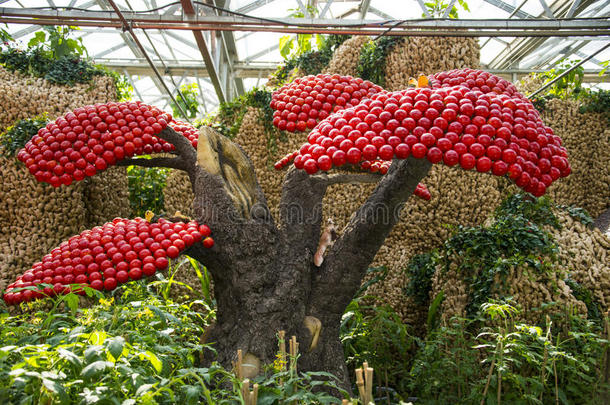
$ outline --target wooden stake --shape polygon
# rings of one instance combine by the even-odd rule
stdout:
[[[239,349],[237,351],[237,355],[236,374],[239,381],[242,381],[243,377],[242,368],[242,362],[243,360],[242,355],[242,351],[243,350]]]
[[[250,404],[251,405],[255,405],[257,404],[258,392],[259,385],[258,384],[254,384],[253,387],[253,391],[250,396],[251,401]]]
[[[242,398],[244,399],[245,405],[249,405],[250,403],[250,399],[249,380],[247,379],[245,379],[242,384],[241,393],[242,391]]]
[[[284,366],[284,368],[287,363],[286,360],[286,350],[285,335],[285,331],[281,330],[278,333],[279,344],[279,348],[280,360]]]
[[[373,388],[373,368],[367,367],[365,369],[365,386],[367,405],[372,402],[373,398],[372,392]]]
[[[356,376],[356,382],[358,389],[360,398],[363,402],[364,404],[366,394],[365,391],[365,387],[364,389],[365,383],[363,377],[363,369],[359,368],[355,370]]]
[[[292,336],[289,343],[290,343],[290,370],[294,370],[295,374],[297,370],[297,363],[296,361],[298,353],[298,347],[299,345],[296,339],[296,336]]]

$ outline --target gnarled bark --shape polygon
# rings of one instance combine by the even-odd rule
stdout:
[[[339,327],[343,311],[357,291],[367,268],[392,228],[399,221],[401,208],[432,165],[427,161],[411,158],[394,162],[385,176],[356,174],[323,174],[309,177],[303,170],[290,169],[285,178],[280,208],[279,227],[274,222],[249,160],[238,162],[241,176],[227,176],[223,163],[235,166],[239,148],[227,139],[205,130],[200,137],[198,156],[216,154],[213,165],[197,163],[197,155],[185,138],[168,128],[159,135],[176,146],[178,157],[161,162],[186,171],[192,183],[194,195],[194,212],[197,220],[210,226],[216,244],[211,250],[193,246],[187,253],[207,266],[213,278],[217,307],[217,321],[206,333],[205,340],[215,348],[217,357],[206,354],[206,361],[217,360],[230,368],[238,350],[257,358],[263,365],[274,361],[277,350],[276,332],[284,329],[287,337],[295,335],[300,343],[301,353],[299,368],[304,371],[328,371],[339,377],[345,388],[349,387],[342,346],[339,340]],[[322,201],[328,185],[346,182],[371,182],[379,180],[377,187],[353,217],[329,251],[321,267],[314,266],[313,259],[320,235],[322,216]],[[252,179],[245,187],[241,184],[226,184],[243,178]],[[215,143],[202,147],[204,134]],[[236,198],[235,193],[245,193],[249,195]],[[231,149],[232,157],[221,155]]]

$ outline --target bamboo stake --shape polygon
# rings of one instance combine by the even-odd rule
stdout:
[[[239,381],[242,381],[243,377],[242,370],[242,363],[243,359],[242,355],[242,351],[243,350],[239,349],[237,351],[237,363],[235,367],[236,367],[236,374]]]
[[[299,345],[296,339],[296,336],[292,336],[289,343],[290,343],[290,370],[294,370],[295,374],[297,370],[297,363],[296,361],[298,353],[298,347]]]
[[[367,405],[372,402],[373,398],[372,394],[373,384],[373,368],[367,367],[365,369],[365,379],[366,403]]]
[[[258,384],[254,384],[252,393],[250,394],[250,398],[251,400],[250,405],[255,405],[257,404],[258,394],[259,385]]]
[[[249,380],[247,379],[245,379],[242,384],[241,392],[242,394],[242,398],[244,399],[245,405],[249,405],[250,403],[249,398],[250,400]]]
[[[280,360],[284,366],[287,364],[286,359],[286,350],[285,335],[285,331],[281,330],[278,332],[279,346]]]
[[[355,370],[356,376],[356,382],[361,400],[364,402],[366,394],[365,391],[365,387],[364,389],[365,383],[363,377],[363,369],[359,368]]]

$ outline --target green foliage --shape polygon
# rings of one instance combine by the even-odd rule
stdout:
[[[147,210],[149,210],[155,213],[160,213],[164,211],[164,196],[163,191],[166,185],[166,180],[170,170],[162,168],[144,168],[137,166],[128,166],[127,170],[129,194],[130,205],[132,212],[132,216],[140,217],[144,217]]]
[[[114,298],[100,299],[99,304],[89,308],[78,308],[78,296],[71,294],[53,299],[56,303],[51,311],[41,309],[31,313],[12,317],[3,312],[0,327],[0,403],[46,403],[51,404],[86,403],[136,403],[135,398],[141,403],[196,403],[200,399],[211,397],[210,386],[217,379],[232,378],[227,372],[215,365],[208,369],[197,368],[197,353],[202,349],[199,340],[208,321],[205,306],[201,301],[178,304],[139,292],[143,287],[143,283],[129,283],[117,291]],[[58,301],[75,303],[74,310],[68,313],[59,310]]]
[[[448,323],[430,331],[424,341],[419,341],[417,353],[412,362],[412,366],[406,378],[410,395],[419,397],[422,404],[475,403],[470,397],[468,401],[464,400],[470,395],[473,382],[481,372],[478,358],[471,348],[473,344],[472,325],[474,321],[460,318],[453,318]]]
[[[201,336],[216,314],[203,300],[192,300],[181,303],[172,302],[165,287],[176,286],[161,275],[157,275],[158,281],[151,283],[141,281],[128,283],[113,291],[112,297],[105,297],[101,292],[85,287],[86,295],[100,301],[88,308],[79,308],[79,296],[73,293],[45,300],[53,306],[50,310],[40,301],[21,305],[29,311],[12,317],[1,306],[0,319],[0,404],[176,404],[242,404],[241,383],[235,376],[215,363],[208,367],[200,367],[199,355],[204,348],[200,343]],[[337,378],[327,373],[296,373],[296,359],[291,359],[289,370],[267,367],[265,373],[251,382],[259,384],[259,404],[305,403],[310,404],[341,403],[340,399],[314,389],[327,386],[347,396],[337,385]],[[169,278],[183,263],[171,264]]]
[[[48,115],[44,114],[30,119],[25,119],[19,120],[13,125],[7,128],[0,136],[0,150],[2,154],[8,157],[14,156],[17,151],[24,147],[27,142],[35,135],[37,134],[38,130],[46,125],[48,121]]]
[[[58,59],[67,56],[88,56],[87,50],[84,46],[81,38],[74,39],[69,37],[73,32],[79,30],[79,27],[69,26],[42,26],[42,30],[36,32],[34,36],[28,43],[28,48],[40,48],[53,59]]]
[[[348,306],[342,318],[340,333],[348,366],[353,376],[353,369],[360,367],[364,361],[368,361],[369,366],[374,368],[376,377],[376,395],[383,398],[388,397],[395,403],[408,392],[408,380],[404,377],[408,374],[412,357],[416,348],[414,338],[410,335],[407,325],[403,323],[398,315],[388,306],[370,306],[363,303],[367,299],[372,297],[361,297],[353,300]]]
[[[404,291],[405,294],[414,298],[415,302],[420,305],[426,305],[429,301],[429,296],[432,286],[432,277],[435,272],[435,266],[436,260],[434,251],[414,256],[407,266],[406,271],[409,281]]]
[[[197,126],[207,125],[215,129],[227,137],[232,138],[236,136],[241,126],[243,119],[248,107],[253,107],[259,109],[260,113],[260,121],[263,125],[267,134],[268,148],[272,151],[276,150],[278,141],[282,135],[272,124],[273,118],[273,111],[270,106],[272,92],[263,88],[255,88],[233,100],[223,103],[221,103],[216,113],[195,124]]]
[[[433,18],[440,18],[444,16],[450,4],[451,3],[441,0],[436,0],[429,2],[425,2],[424,4],[429,15]],[[448,18],[453,19],[459,18],[458,14],[458,10],[457,6],[453,5],[448,15]],[[470,12],[468,5],[465,0],[457,0],[458,5],[465,11]],[[422,17],[427,17],[425,13],[422,13]]]
[[[77,83],[90,83],[94,76],[106,75],[114,78],[118,101],[130,100],[132,89],[127,78],[102,66],[94,65],[89,59],[83,59],[87,52],[82,43],[81,39],[74,39],[67,37],[77,28],[73,27],[44,27],[43,31],[38,31],[29,43],[27,50],[19,49],[14,43],[5,41],[0,50],[0,65],[11,71],[18,71],[24,74],[44,78],[52,83],[72,86]]]
[[[346,35],[329,35],[327,36],[315,34],[315,40],[316,50],[311,43],[312,36],[309,37],[309,45],[300,45],[297,40],[297,48],[291,53],[290,53],[294,46],[294,40],[287,36],[280,40],[280,52],[285,59],[285,63],[279,67],[273,76],[276,79],[278,86],[290,80],[289,73],[294,69],[298,68],[306,75],[315,75],[321,73],[324,68],[328,65],[336,48],[350,37]],[[301,44],[307,42],[302,39]],[[303,51],[303,47],[307,49]]]
[[[548,89],[547,93],[561,99],[577,99],[583,96],[586,92],[583,91],[582,82],[584,75],[584,67],[581,65],[568,73],[556,82]],[[546,72],[536,74],[533,76],[545,79],[544,85],[545,84],[550,82],[580,62],[580,60],[574,60],[562,59],[558,64],[558,68],[553,68]]]
[[[596,322],[601,325],[603,318],[603,313],[602,306],[589,289],[568,277],[565,282],[571,290],[575,298],[585,303],[588,312],[587,317],[589,319]]]
[[[0,42],[1,42],[6,45],[9,42],[14,41],[13,37],[4,29],[1,29],[0,27]],[[8,25],[6,24],[4,25],[8,27]]]
[[[409,376],[411,394],[419,397],[418,403],[429,404],[460,403],[472,404],[476,403],[545,404],[600,403],[600,395],[607,386],[603,381],[604,369],[604,354],[608,349],[608,341],[600,337],[601,331],[597,325],[567,312],[561,329],[556,328],[550,319],[540,325],[515,324],[513,318],[519,313],[516,308],[505,302],[492,302],[482,305],[480,313],[485,317],[473,319],[454,318],[429,334],[418,352]]]
[[[596,91],[591,91],[588,93],[588,97],[584,98],[583,103],[579,111],[582,113],[592,112],[593,113],[599,113],[604,114],[607,118],[609,125],[610,123],[610,90],[605,90],[601,89]]]
[[[324,43],[324,37],[320,34],[297,34],[296,39],[290,35],[280,37],[279,46],[280,54],[286,61],[291,59],[311,52],[316,45],[320,51]],[[306,18],[305,14],[299,9],[290,9],[289,17],[296,18]],[[315,17],[317,14],[317,7],[307,6],[308,17]]]
[[[387,56],[395,46],[401,43],[405,38],[396,36],[383,36],[364,45],[360,54],[358,66],[358,76],[363,79],[368,80],[383,87],[385,86],[385,69]]]
[[[564,210],[573,218],[579,221],[588,227],[592,228],[594,222],[593,219],[587,211],[583,208],[564,205],[558,205],[557,208]]]
[[[199,103],[197,98],[198,94],[198,87],[197,83],[183,84],[178,91],[178,93],[175,97],[177,104],[170,102],[170,103],[174,116],[189,119],[196,118],[199,110]],[[183,111],[187,114],[185,117],[182,111]]]
[[[467,312],[469,316],[474,316],[482,304],[488,301],[493,291],[500,292],[506,288],[506,277],[513,268],[531,269],[536,275],[552,271],[552,264],[556,259],[556,247],[550,234],[543,229],[543,225],[559,226],[558,221],[551,211],[552,205],[549,199],[543,197],[538,199],[530,195],[516,194],[504,201],[496,211],[493,223],[488,226],[466,227],[459,225],[454,235],[445,242],[439,255],[439,266],[447,271],[452,263],[457,266],[458,272],[462,273],[470,288]]]

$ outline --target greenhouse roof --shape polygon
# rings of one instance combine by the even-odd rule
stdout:
[[[610,0],[466,0],[469,11],[460,6],[463,1],[449,0],[445,2],[457,6],[459,19],[448,19],[442,11],[432,20],[423,0],[209,0],[202,2],[189,0],[171,1],[147,0],[0,0],[0,21],[8,24],[8,32],[18,41],[25,45],[42,24],[80,26],[76,36],[81,38],[93,60],[128,76],[132,82],[137,98],[166,109],[180,85],[197,83],[202,114],[215,109],[220,100],[229,100],[256,86],[264,84],[268,76],[283,60],[279,50],[279,37],[305,32],[340,33],[378,35],[443,35],[460,33],[478,37],[481,48],[481,61],[483,68],[515,80],[532,71],[545,71],[557,66],[562,59],[581,60],[589,58],[584,64],[586,82],[593,86],[608,87],[608,74],[600,75],[610,57]],[[295,11],[306,18],[294,18]]]

